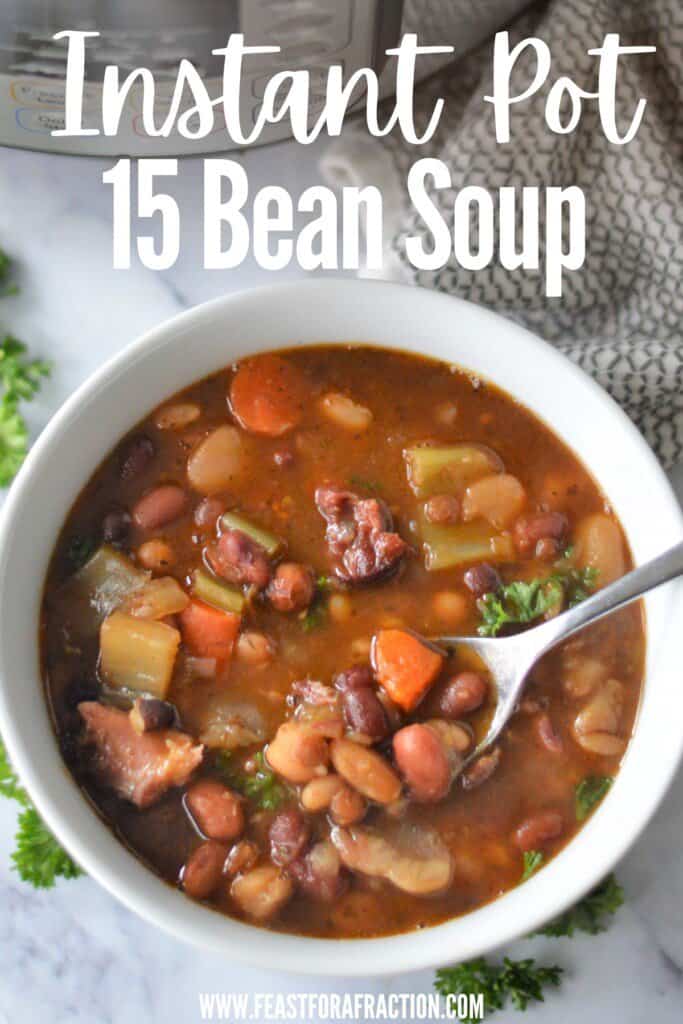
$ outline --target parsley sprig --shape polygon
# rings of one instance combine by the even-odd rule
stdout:
[[[572,937],[578,930],[593,935],[599,934],[607,929],[610,918],[624,902],[624,892],[614,875],[610,874],[583,899],[533,934],[551,937]]]
[[[563,970],[558,966],[537,966],[533,959],[514,960],[505,957],[501,965],[495,965],[481,957],[455,966],[438,970],[436,974],[435,988],[444,998],[455,997],[462,994],[483,996],[484,1017],[502,1008],[509,1002],[518,1010],[525,1010],[530,1002],[544,1002],[543,989],[549,986],[555,987],[559,986]],[[482,1018],[465,1016],[460,1019],[462,1024],[470,1024]]]
[[[611,776],[591,776],[584,778],[577,786],[575,792],[575,810],[577,821],[584,821],[602,800],[610,788],[614,780]]]
[[[256,770],[253,774],[246,773],[242,767],[235,762],[233,754],[227,751],[221,751],[216,755],[214,763],[217,769],[228,785],[253,802],[261,810],[276,810],[287,797],[287,791],[267,765],[263,754],[260,750],[255,756]]]
[[[52,888],[58,877],[72,879],[81,874],[81,870],[57,842],[38,814],[10,764],[4,745],[0,742],[0,795],[15,800],[24,808],[18,819],[18,830],[15,837],[16,846],[12,856],[13,865],[22,879],[37,888]]]
[[[27,358],[25,345],[11,334],[6,334],[0,342],[0,387],[2,394],[0,401],[0,486],[7,486],[17,473],[28,451],[29,438],[27,424],[19,409],[20,403],[30,401],[38,391],[43,381],[50,373],[50,365],[44,360]],[[8,283],[11,273],[11,259],[0,249],[0,297],[16,293],[16,288]]]
[[[504,627],[510,625],[516,626],[529,624],[555,608],[565,606],[572,607],[588,597],[596,579],[596,571],[591,568],[581,569],[572,568],[558,571],[545,578],[528,581],[515,581],[485,595],[477,602],[482,618],[478,631],[481,636],[496,637]]]

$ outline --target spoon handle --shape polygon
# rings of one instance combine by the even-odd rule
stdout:
[[[543,643],[542,650],[546,650],[588,624],[595,621],[640,597],[655,587],[683,575],[683,540],[674,547],[603,588],[586,600],[546,623],[532,632],[536,641]]]

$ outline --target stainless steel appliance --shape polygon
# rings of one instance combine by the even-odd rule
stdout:
[[[212,96],[220,91],[221,62],[210,51],[225,44],[230,33],[243,32],[247,43],[279,45],[282,53],[262,61],[247,61],[242,92],[242,118],[253,117],[259,105],[265,83],[274,70],[309,67],[313,83],[324,81],[329,65],[341,63],[347,74],[362,66],[382,70],[386,51],[405,31],[418,32],[420,44],[451,44],[462,55],[529,4],[529,0],[2,0],[0,15],[0,144],[81,154],[171,155],[224,151],[230,144],[223,129],[198,142],[189,142],[176,133],[164,139],[147,137],[141,126],[140,89],[131,90],[117,137],[56,138],[50,133],[64,124],[65,43],[53,41],[53,34],[64,29],[98,30],[100,36],[87,42],[84,121],[98,124],[103,70],[107,64],[117,64],[124,74],[141,65],[154,71],[160,114],[169,100],[179,60],[185,56],[199,68]],[[269,126],[259,141],[270,142],[287,137],[287,123]],[[420,69],[425,75],[439,67],[442,59],[425,58]],[[385,92],[391,91],[391,75],[386,75]]]

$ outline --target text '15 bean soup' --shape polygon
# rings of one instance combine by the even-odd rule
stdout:
[[[476,908],[518,885],[568,843],[607,791],[624,753],[636,714],[644,663],[643,611],[633,606],[584,631],[540,661],[500,742],[459,774],[458,767],[485,732],[496,702],[496,683],[466,649],[446,652],[428,638],[442,634],[507,635],[556,614],[627,571],[631,560],[619,525],[595,482],[552,432],[505,393],[451,366],[420,357],[361,346],[321,346],[253,356],[188,388],[151,413],[107,457],[77,500],[60,535],[45,588],[42,627],[43,671],[57,734],[72,775],[122,842],[171,885],[231,916],[283,931],[326,937],[374,936],[425,927]]]

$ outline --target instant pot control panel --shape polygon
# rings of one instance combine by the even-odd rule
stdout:
[[[143,130],[141,114],[142,91],[139,84],[130,90],[118,137],[53,138],[51,132],[64,126],[66,41],[54,41],[53,34],[64,29],[98,31],[100,35],[87,40],[84,127],[100,127],[102,75],[107,64],[118,64],[123,78],[136,67],[144,66],[153,71],[157,87],[156,117],[159,124],[170,104],[179,61],[184,57],[196,64],[211,96],[221,95],[222,58],[213,56],[211,50],[224,46],[231,33],[242,32],[248,45],[281,46],[280,54],[245,58],[242,91],[242,119],[245,127],[257,117],[267,79],[278,70],[305,68],[311,72],[312,116],[324,103],[324,84],[330,64],[341,64],[346,76],[362,66],[381,67],[386,48],[395,45],[400,35],[402,0],[318,0],[195,0],[190,4],[176,0],[148,0],[143,6],[130,0],[46,2],[16,0],[13,11],[0,11],[0,143],[47,150],[116,155],[157,156],[230,149],[224,127],[218,123],[213,135],[196,143],[175,134],[166,139],[148,137]],[[287,123],[268,126],[259,140],[267,143],[288,136]]]

